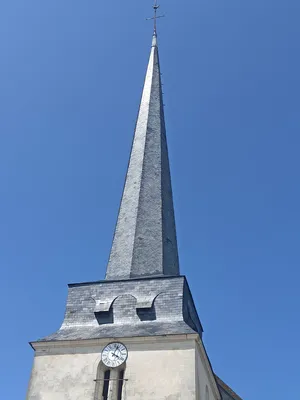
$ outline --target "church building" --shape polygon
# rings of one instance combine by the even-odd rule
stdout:
[[[167,144],[156,28],[155,26],[150,54],[125,183],[105,279],[100,281],[69,284],[66,312],[61,328],[56,332],[42,339],[31,342],[34,353],[34,361],[27,396],[27,400],[243,400],[215,374],[202,341],[203,330],[186,277],[180,274],[171,183]],[[156,22],[156,13],[158,6],[154,6]]]

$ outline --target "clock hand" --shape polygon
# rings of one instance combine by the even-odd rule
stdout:
[[[120,345],[116,345],[114,352],[115,352],[119,350],[120,352]],[[112,354],[116,355],[115,353]],[[118,357],[119,356],[117,356],[117,357]]]

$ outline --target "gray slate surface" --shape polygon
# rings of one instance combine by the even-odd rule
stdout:
[[[124,279],[147,276],[170,275],[179,275],[179,266],[175,223],[169,163],[164,116],[159,59],[156,35],[154,35],[146,77],[136,125],[129,165],[116,227],[106,275],[106,280]]]
[[[185,277],[173,277],[134,279],[119,281],[104,281],[69,285],[69,290],[64,321],[60,329],[55,333],[42,339],[42,341],[63,340],[75,340],[111,337],[127,337],[193,333],[197,332],[202,336],[202,328]],[[107,313],[111,313],[114,322],[107,322]],[[102,314],[104,318],[100,319]]]

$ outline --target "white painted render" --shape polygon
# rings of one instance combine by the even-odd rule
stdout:
[[[208,361],[200,347],[200,346],[197,342],[195,350],[195,358],[196,366],[195,370],[196,382],[196,400],[208,400],[206,397],[206,388],[208,388],[209,400],[219,400],[219,394],[216,390],[214,384],[214,379],[210,373],[209,369],[207,366]]]
[[[122,400],[204,400],[205,386],[209,386],[211,400],[218,400],[214,386],[215,384],[212,373],[209,369],[205,353],[203,354],[195,338],[189,338],[188,336],[177,338],[171,337],[159,337],[132,339],[121,339],[127,348],[129,353],[126,365]],[[101,357],[102,348],[110,341],[99,340],[97,344],[93,341],[87,341],[77,342],[72,346],[71,342],[61,343],[57,346],[52,343],[44,343],[37,346],[31,378],[28,391],[27,400],[101,400],[102,390],[99,390],[99,383],[95,382],[97,375],[102,368]],[[111,387],[110,400],[116,400],[116,380]],[[200,398],[197,388],[197,380],[200,387]],[[118,373],[113,372],[111,377],[116,378]]]

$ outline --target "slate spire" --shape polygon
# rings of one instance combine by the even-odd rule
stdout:
[[[128,169],[115,232],[106,274],[106,280],[117,280],[143,277],[179,275],[179,265],[170,171],[166,137],[160,68],[156,32],[154,31],[149,61],[135,131]]]

